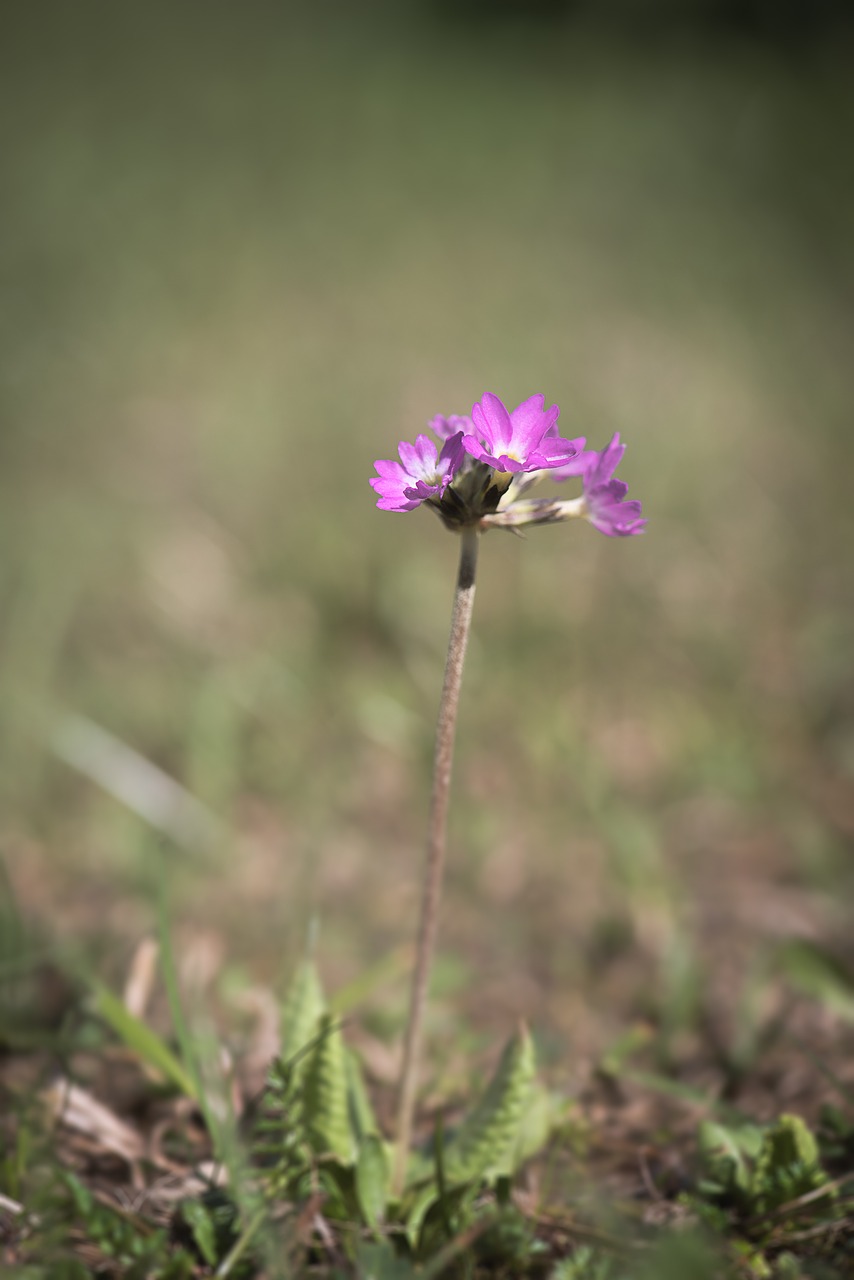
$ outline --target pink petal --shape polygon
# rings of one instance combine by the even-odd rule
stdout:
[[[503,444],[509,445],[513,437],[513,425],[509,414],[503,402],[493,393],[484,393],[481,402],[473,405],[472,416],[477,431],[495,448]]]

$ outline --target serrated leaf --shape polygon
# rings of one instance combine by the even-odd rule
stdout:
[[[464,1122],[446,1149],[445,1171],[449,1183],[476,1181],[500,1171],[518,1136],[521,1120],[529,1100],[535,1073],[535,1055],[530,1036],[524,1026],[507,1044],[494,1075],[476,1108]]]
[[[368,1134],[360,1142],[355,1174],[356,1193],[363,1218],[368,1225],[375,1229],[380,1225],[387,1207],[390,1178],[390,1165],[385,1144],[377,1134]]]
[[[323,1016],[316,1042],[306,1059],[303,1081],[304,1118],[309,1142],[316,1153],[333,1155],[343,1164],[348,1165],[353,1163],[355,1147],[348,1111],[348,1080],[344,1043],[339,1024],[334,1026],[328,1014]]]
[[[305,959],[300,964],[292,980],[285,999],[282,1012],[282,1058],[292,1058],[309,1044],[316,1034],[322,1017],[326,1010],[326,1002],[320,978],[315,965],[310,959]]]
[[[828,1180],[828,1176],[822,1168],[817,1141],[803,1119],[794,1114],[783,1114],[766,1132],[751,1180],[750,1190],[758,1212],[766,1212],[823,1186]]]
[[[565,1099],[559,1099],[538,1081],[532,1080],[528,1101],[518,1127],[514,1141],[509,1145],[505,1156],[496,1166],[496,1174],[503,1176],[511,1176],[523,1164],[544,1149],[555,1128],[560,1122],[567,1109]]]

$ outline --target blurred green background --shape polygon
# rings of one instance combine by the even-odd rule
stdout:
[[[834,6],[547,4],[22,4],[6,17],[2,53],[2,418],[0,445],[2,850],[20,906],[55,932],[123,959],[152,923],[151,880],[168,875],[181,938],[212,937],[230,962],[267,981],[302,948],[308,914],[320,913],[322,962],[336,985],[412,937],[432,744],[456,558],[456,542],[429,513],[378,513],[367,478],[436,412],[465,412],[488,389],[512,404],[539,390],[561,406],[561,428],[599,448],[619,429],[629,447],[621,472],[651,521],[645,537],[621,542],[573,525],[486,538],[461,717],[440,985],[481,1029],[526,1012],[581,1044],[601,1044],[631,1011],[726,984],[769,938],[813,938],[846,956],[854,831],[854,506],[850,503],[854,174],[849,36]],[[184,788],[203,810],[145,771],[147,760]]]

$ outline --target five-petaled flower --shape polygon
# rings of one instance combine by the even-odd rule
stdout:
[[[380,509],[396,511],[411,511],[428,498],[441,498],[452,477],[458,469],[463,456],[462,432],[458,431],[447,438],[438,457],[435,443],[422,433],[417,437],[415,445],[402,441],[399,445],[400,462],[378,460],[375,465],[378,475],[369,482],[380,496],[377,505]]]
[[[560,412],[556,404],[545,410],[543,395],[533,395],[510,412],[496,395],[487,392],[472,408],[473,430],[463,436],[464,448],[472,457],[502,472],[518,473],[557,467],[567,463],[577,455],[579,442],[567,440],[552,432]]]
[[[388,511],[410,511],[427,502],[451,529],[466,526],[511,528],[583,518],[607,536],[629,536],[640,533],[646,525],[639,502],[626,500],[627,485],[613,476],[625,450],[617,434],[603,451],[584,450],[585,438],[565,439],[557,433],[558,406],[546,409],[543,395],[531,396],[510,412],[498,397],[488,392],[473,407],[471,417],[456,415],[434,417],[429,425],[442,444],[441,452],[427,435],[418,435],[415,446],[403,441],[399,446],[400,462],[380,460],[375,463],[377,475],[369,481],[379,496],[377,506]],[[559,482],[574,477],[581,477],[583,494],[575,499],[526,498],[527,491],[543,476]]]

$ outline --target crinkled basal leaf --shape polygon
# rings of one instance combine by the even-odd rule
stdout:
[[[553,1132],[565,1117],[567,1110],[567,1100],[552,1093],[538,1081],[532,1080],[529,1096],[513,1142],[509,1145],[503,1159],[496,1164],[495,1171],[497,1176],[512,1176],[515,1170],[542,1150],[547,1144]]]
[[[291,982],[282,1010],[282,1058],[292,1058],[308,1045],[316,1034],[321,1019],[326,1010],[325,996],[316,967],[310,959],[305,959],[300,964]]]
[[[802,1118],[792,1114],[784,1114],[766,1131],[750,1184],[750,1191],[757,1212],[767,1212],[811,1191],[818,1189],[828,1182],[828,1176],[822,1168],[816,1139]]]
[[[535,1073],[535,1058],[533,1044],[526,1028],[522,1026],[506,1047],[494,1075],[476,1108],[464,1122],[446,1151],[445,1172],[449,1183],[469,1182],[503,1171],[503,1163],[515,1144],[530,1095]]]
[[[333,1025],[329,1016],[325,1015],[322,1019],[316,1043],[308,1055],[303,1078],[304,1121],[310,1143],[316,1154],[333,1154],[342,1164],[352,1164],[355,1152],[355,1145],[349,1117],[348,1100],[348,1079],[344,1044],[340,1027]]]
[[[360,1142],[355,1172],[356,1193],[363,1218],[368,1225],[376,1229],[382,1221],[387,1207],[390,1176],[390,1164],[385,1143],[377,1134],[368,1134]]]

